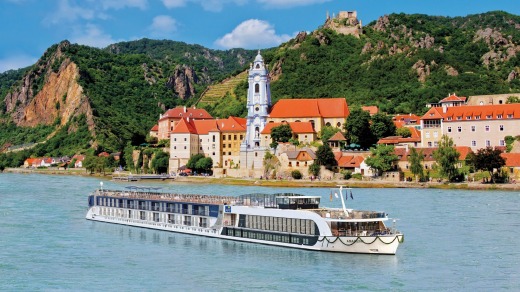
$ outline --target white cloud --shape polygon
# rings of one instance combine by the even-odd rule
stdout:
[[[152,36],[157,37],[164,37],[169,36],[173,31],[174,33],[177,29],[177,21],[173,18],[169,16],[165,15],[161,15],[154,17],[152,24],[148,27],[151,32]]]
[[[103,0],[101,3],[102,7],[104,10],[111,9],[120,9],[128,7],[131,8],[138,8],[142,10],[146,9],[148,5],[148,1],[146,0]]]
[[[14,69],[18,69],[26,67],[32,65],[37,62],[38,58],[32,56],[24,55],[13,55],[3,59],[0,59],[0,72],[3,72]]]
[[[95,47],[102,48],[114,43],[118,42],[123,40],[114,40],[111,35],[105,33],[97,26],[92,24],[88,24],[84,27],[80,28],[76,28],[74,31],[74,36],[70,38],[70,42]]]
[[[258,3],[263,4],[270,8],[287,8],[299,6],[304,6],[308,5],[319,4],[332,1],[333,0],[256,0]]]
[[[229,3],[233,3],[237,5],[241,5],[245,4],[249,0],[162,0],[165,7],[169,9],[181,7],[185,6],[189,3],[193,3],[201,5],[205,11],[219,12],[223,10],[224,5]]]
[[[216,40],[215,44],[226,49],[233,48],[238,48],[255,49],[276,46],[288,40],[292,37],[285,34],[281,35],[277,35],[273,26],[265,21],[254,19],[244,21],[240,24],[231,32]]]
[[[90,9],[86,9],[79,6],[71,5],[68,0],[60,0],[56,12],[44,18],[44,22],[47,23],[57,24],[63,21],[72,22],[76,21],[78,19],[84,19],[91,20],[94,16],[94,11]]]
[[[187,1],[185,0],[162,0],[163,3],[165,7],[169,9],[174,8],[181,7],[185,6]]]

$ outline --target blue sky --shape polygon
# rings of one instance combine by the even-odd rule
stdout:
[[[0,72],[27,66],[35,63],[48,47],[63,40],[101,48],[116,42],[136,40],[141,38],[166,39],[201,45],[214,49],[226,49],[237,47],[252,49],[260,49],[276,46],[294,36],[301,31],[312,31],[324,23],[327,11],[331,14],[346,10],[356,10],[361,21],[366,24],[385,14],[396,13],[419,13],[444,16],[462,16],[496,10],[502,10],[520,16],[520,0],[82,0],[0,0]]]

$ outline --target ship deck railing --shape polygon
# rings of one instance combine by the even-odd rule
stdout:
[[[339,209],[335,210],[327,209],[312,209],[312,211],[318,214],[323,218],[338,219],[368,219],[385,218],[386,216],[385,212],[371,211],[353,210],[349,210],[348,217],[343,210]]]
[[[107,190],[97,190],[96,193],[97,196],[106,196],[116,198],[120,198],[142,200],[170,201],[175,202],[184,202],[195,203],[212,204],[229,205],[233,205],[237,203],[236,197],[227,196],[211,195],[197,195],[165,193],[145,192],[119,191]]]

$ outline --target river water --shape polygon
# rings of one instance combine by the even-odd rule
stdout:
[[[520,192],[419,189],[353,189],[354,200],[347,200],[348,208],[386,211],[391,218],[397,218],[397,226],[405,235],[405,240],[395,256],[342,254],[307,251],[223,240],[89,221],[84,218],[87,208],[87,195],[99,186],[99,179],[69,176],[14,174],[0,174],[0,291],[70,290],[137,291],[167,290],[172,291],[335,291],[358,290],[373,291],[382,290],[405,291],[477,291],[518,290],[520,286],[520,238],[516,233],[520,228]],[[174,182],[164,183],[136,183],[164,188],[163,191],[203,194],[238,195],[247,193],[288,191],[323,196],[322,205],[340,208],[341,202],[336,199],[330,202],[328,189],[315,188],[285,189],[216,185],[191,185]],[[104,181],[104,188],[122,188],[129,184]]]

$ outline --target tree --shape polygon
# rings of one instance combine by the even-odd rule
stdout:
[[[96,156],[89,154],[88,153],[85,157],[85,158],[82,163],[83,166],[86,170],[88,172],[91,174],[94,173],[94,172],[96,168]]]
[[[169,161],[169,154],[163,151],[161,151],[157,153],[156,154],[152,160],[152,168],[156,174],[164,173],[167,173],[168,169]]]
[[[211,157],[205,157],[198,160],[195,165],[195,169],[200,173],[210,173],[213,166],[213,161]]]
[[[302,173],[298,170],[293,170],[291,173],[292,178],[297,179],[295,180],[300,180],[302,177]]]
[[[501,155],[501,151],[497,149],[493,149],[492,147],[487,147],[478,150],[474,157],[475,168],[479,170],[488,171],[491,177],[491,181],[494,182],[493,175],[495,169],[499,170],[501,168],[505,165],[505,159]]]
[[[392,169],[394,164],[394,162],[398,160],[398,156],[394,152],[394,146],[392,145],[379,144],[376,148],[371,148],[371,155],[365,159],[365,163],[373,169],[377,171],[378,175],[381,175],[381,173]]]
[[[316,164],[325,166],[327,169],[331,169],[333,165],[334,166],[338,164],[332,151],[332,150],[328,144],[324,144],[319,146],[316,152],[316,158],[315,162]]]
[[[335,127],[331,126],[323,126],[320,135],[322,140],[324,144],[335,134],[340,131],[340,128]]]
[[[345,127],[347,134],[347,139],[349,143],[359,144],[362,148],[368,148],[376,142],[374,137],[370,129],[370,117],[369,113],[357,107],[352,109],[346,121]]]
[[[310,165],[309,165],[308,169],[308,173],[314,176],[314,177],[318,177],[320,174],[321,168],[319,164],[318,163],[314,163]]]
[[[396,130],[396,135],[405,138],[411,137],[411,130],[407,127],[401,127]]]
[[[270,176],[271,172],[276,170],[280,165],[280,163],[277,157],[269,152],[270,151],[267,151],[264,156],[263,164],[264,168],[264,177],[267,178]]]
[[[519,103],[520,103],[520,98],[517,96],[509,96],[506,101],[506,104]]]
[[[203,154],[196,154],[191,156],[186,164],[186,167],[190,169],[194,170],[196,169],[196,165],[197,161],[205,157]]]
[[[126,164],[127,169],[131,171],[135,171],[135,164],[133,159],[133,155],[134,147],[130,144],[132,143],[128,142],[125,147],[123,151],[124,160]]]
[[[443,135],[440,140],[438,149],[433,152],[434,159],[436,160],[440,176],[446,178],[450,181],[453,181],[458,174],[458,171],[456,167],[460,153],[454,148],[454,144],[452,139],[446,135]]]
[[[424,175],[422,161],[423,163],[424,158],[422,150],[418,152],[416,148],[412,147],[410,151],[410,155],[409,156],[408,161],[410,164],[410,170],[415,177],[416,182],[418,180],[418,176],[422,179]]]
[[[282,125],[275,127],[274,126],[271,130],[271,135],[272,143],[270,144],[271,148],[276,149],[278,144],[278,143],[282,142],[284,143],[289,142],[289,140],[293,137],[293,133],[290,126],[287,124],[282,124]]]
[[[394,136],[396,132],[396,127],[391,117],[383,113],[377,113],[371,117],[372,122],[370,126],[371,131],[373,136],[378,140],[384,137]]]

